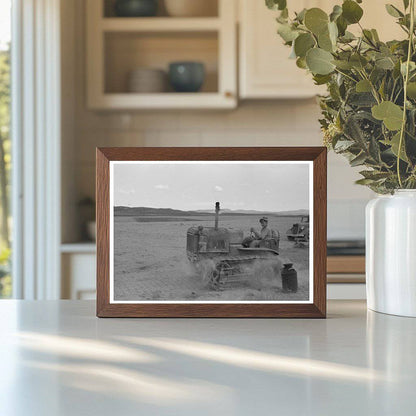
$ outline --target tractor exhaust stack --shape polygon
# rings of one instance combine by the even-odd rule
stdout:
[[[220,212],[220,203],[218,202],[216,202],[215,207],[215,230],[218,230],[219,210]]]

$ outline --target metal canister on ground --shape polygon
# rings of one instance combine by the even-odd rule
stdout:
[[[285,264],[284,263],[284,267],[281,273],[282,278],[282,282],[283,292],[293,292],[293,293],[297,292],[298,288],[297,271],[293,268],[293,264],[289,263]]]

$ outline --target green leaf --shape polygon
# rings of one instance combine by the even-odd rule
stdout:
[[[278,33],[286,43],[294,40],[298,37],[299,33],[298,31],[292,29],[292,27],[288,24],[278,24],[278,28],[277,31]]]
[[[372,88],[371,82],[365,79],[360,81],[356,84],[356,91],[359,92],[371,92]]]
[[[362,69],[366,66],[368,62],[365,57],[357,53],[355,53],[350,57],[349,61],[353,67],[358,69]]]
[[[334,60],[333,62],[337,68],[341,69],[342,70],[349,70],[353,67],[352,66],[349,61],[345,60]]]
[[[331,80],[331,76],[329,75],[323,75],[315,74],[313,78],[314,80],[316,85],[323,85],[327,83]]]
[[[371,184],[375,181],[372,179],[360,179],[355,181],[355,184],[361,185],[365,185],[366,186]]]
[[[374,106],[376,103],[375,99],[371,93],[359,93],[353,92],[349,94],[348,104],[351,105],[356,106],[362,108],[366,108]]]
[[[338,5],[335,5],[333,8],[333,10],[329,17],[331,22],[335,22],[342,14],[342,7]]]
[[[269,9],[274,10],[283,10],[286,8],[287,4],[286,0],[265,0],[266,5]]]
[[[345,0],[342,6],[343,11],[342,15],[346,20],[349,24],[351,24],[358,23],[363,15],[363,10],[355,1],[351,0]]]
[[[386,4],[385,7],[388,13],[392,16],[396,18],[402,17],[404,16],[402,12],[394,6],[390,4]]]
[[[305,25],[310,31],[316,35],[318,35],[327,31],[328,16],[322,9],[316,8],[312,8],[308,10],[307,9],[304,20]]]
[[[379,42],[380,41],[378,33],[376,29],[371,29],[371,32],[373,36],[373,39],[377,42]]]
[[[387,177],[391,176],[391,173],[389,172],[382,172],[374,170],[368,170],[359,172],[364,178],[368,179],[377,180],[389,178]]]
[[[334,147],[334,151],[338,153],[346,151],[348,149],[355,144],[355,142],[351,140],[338,140],[335,145]]]
[[[297,67],[298,67],[302,69],[307,69],[306,61],[305,57],[299,57],[296,61],[296,63]]]
[[[354,167],[364,164],[366,162],[367,156],[367,155],[363,152],[351,160],[350,159],[350,164],[353,168]]]
[[[383,100],[385,100],[386,99],[385,90],[386,83],[384,82],[386,81],[384,77],[383,79],[378,90],[379,93]]]
[[[335,22],[328,22],[326,28],[326,30],[322,32],[318,35],[318,43],[320,48],[325,50],[329,52],[334,52],[336,49],[338,33],[338,28]]]
[[[345,18],[341,15],[336,21],[337,26],[340,36],[344,36],[345,35],[348,24]]]
[[[387,129],[394,131],[401,129],[403,115],[403,111],[400,106],[397,105],[390,101],[384,101],[379,104],[372,107],[372,114],[375,119],[383,121]]]
[[[289,13],[287,8],[285,8],[281,11],[280,16],[280,18],[284,19],[288,19]]]
[[[294,50],[296,54],[296,56],[301,57],[305,57],[307,52],[312,48],[315,46],[315,41],[313,37],[310,33],[304,33],[299,35],[296,39],[294,43]]]
[[[330,52],[334,51],[334,45],[330,37],[329,32],[325,32],[318,35],[318,44],[320,48],[326,51]]]
[[[365,29],[363,30],[364,40],[370,43],[374,43],[373,35],[371,31],[372,30]]]
[[[336,24],[337,23],[331,22],[328,24],[328,28],[329,36],[334,47],[336,47],[338,34],[338,28]]]
[[[298,22],[303,22],[304,20],[307,9],[304,8],[301,12],[297,13],[296,16],[295,20],[300,21]]]
[[[399,60],[395,65],[392,74],[394,79],[402,78],[401,77],[401,64]]]
[[[375,85],[382,81],[385,77],[386,74],[384,70],[375,66],[370,75],[370,81],[371,81],[373,85]]]
[[[373,137],[370,138],[369,147],[369,152],[371,156],[376,164],[379,164],[381,160],[380,149],[377,140]]]
[[[406,75],[406,66],[407,66],[406,62],[402,62],[400,66],[400,71],[403,77],[407,76]],[[411,73],[416,70],[416,64],[412,61],[410,61],[409,64],[409,73]]]
[[[350,32],[348,31],[346,31],[342,37],[341,40],[346,43],[350,42],[356,39],[356,36]]]
[[[407,97],[411,99],[416,100],[416,82],[411,82],[407,84]]]
[[[276,19],[277,22],[281,24],[288,24],[288,8],[284,9]]]
[[[384,58],[376,59],[375,64],[377,67],[386,70],[393,70],[395,65],[395,63],[391,57],[382,57]]]
[[[314,74],[326,75],[330,73],[335,69],[335,65],[332,63],[333,59],[332,54],[319,48],[313,48],[308,51],[306,55],[306,62],[308,67],[310,71]]]
[[[366,148],[366,143],[367,141],[363,130],[361,127],[362,123],[362,118],[360,117],[360,113],[355,113],[348,117],[348,118],[345,122],[344,132],[346,136],[360,146],[361,150],[362,149]]]
[[[391,146],[391,150],[396,157],[398,157],[399,152],[400,138],[400,132],[398,132],[398,133],[394,135],[390,141],[386,140],[381,141],[382,143],[386,145]],[[401,151],[400,159],[406,162],[410,162],[409,161],[406,155],[404,147],[404,139],[403,141]]]

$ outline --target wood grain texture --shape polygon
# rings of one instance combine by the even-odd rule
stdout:
[[[97,212],[97,317],[198,317],[233,318],[326,318],[326,178],[327,150],[323,147],[265,147],[251,148],[247,147],[231,148],[189,148],[101,148],[97,149],[97,184],[96,188]],[[166,160],[237,161],[313,161],[314,213],[313,230],[314,234],[313,271],[313,304],[266,304],[261,302],[253,304],[233,304],[221,303],[213,304],[199,303],[177,304],[151,303],[143,304],[110,304],[109,257],[109,226],[110,222],[109,189],[109,161],[133,161],[143,160],[162,161]]]
[[[333,274],[341,273],[344,274],[365,274],[365,256],[328,256],[327,262],[328,260],[327,272]]]
[[[361,283],[361,284],[366,282],[365,275],[366,274],[343,274],[339,273],[341,274],[327,274],[327,283],[343,283],[354,284]]]

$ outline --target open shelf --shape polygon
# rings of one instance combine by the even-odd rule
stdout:
[[[108,18],[115,17],[115,6],[116,0],[103,0],[101,13],[101,17]],[[218,17],[219,5],[219,0],[204,0],[204,6],[208,7],[208,10],[205,9],[204,16],[211,17]],[[174,16],[169,16],[168,10],[165,3],[165,0],[158,0],[158,9],[156,17],[168,17],[174,19]],[[133,19],[130,17],[123,17],[123,19]],[[146,19],[154,19],[154,17],[146,17]],[[100,3],[102,0],[94,0]],[[228,0],[226,1],[232,1]]]
[[[102,110],[125,109],[226,109],[235,108],[237,104],[236,41],[236,30],[229,29],[236,26],[236,14],[234,2],[229,0],[216,0],[218,16],[181,18],[177,17],[167,17],[163,10],[155,17],[114,17],[114,0],[87,0],[87,102],[89,108]],[[144,68],[161,70],[165,71],[167,77],[170,62],[189,61],[204,63],[206,76],[201,90],[194,93],[177,93],[168,85],[156,93],[143,93],[129,92],[128,84],[129,74],[133,71]],[[140,88],[142,92],[150,89]]]
[[[96,252],[96,244],[95,242],[85,241],[86,242],[66,243],[61,244],[60,249],[61,253],[71,254],[84,253],[90,253],[92,254]]]
[[[166,17],[144,18],[123,18],[116,17],[101,19],[100,24],[103,31],[115,31],[122,32],[126,31],[149,32],[184,31],[182,32],[193,31],[215,31],[219,30],[221,22],[219,18],[214,17],[196,18],[176,18]]]
[[[171,93],[143,94],[125,93],[123,94],[104,94],[100,101],[99,106],[104,109],[116,108],[119,109],[181,109],[230,109],[235,107],[233,97],[223,97],[216,93]]]
[[[197,32],[187,33],[177,32],[147,33],[125,32],[119,33],[112,32],[105,34],[104,47],[104,55],[105,63],[104,67],[105,79],[104,90],[106,94],[118,94],[125,93],[132,94],[128,89],[128,78],[131,71],[140,68],[149,68],[163,70],[167,78],[169,64],[176,61],[195,61],[204,63],[206,75],[205,80],[200,92],[192,93],[188,96],[204,93],[218,93],[218,41],[216,32],[204,33]],[[174,94],[173,90],[167,83],[166,90],[157,94]],[[184,98],[182,93],[175,98]]]

